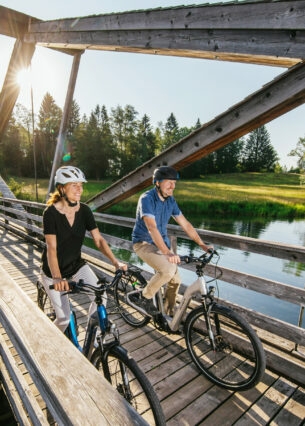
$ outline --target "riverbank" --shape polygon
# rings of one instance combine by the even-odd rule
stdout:
[[[196,180],[182,180],[177,182],[175,196],[184,213],[189,216],[202,215],[211,215],[221,217],[225,216],[234,217],[262,217],[276,219],[282,219],[305,218],[305,205],[304,201],[305,189],[300,183],[300,175],[287,173],[236,173],[234,174],[208,175]],[[36,200],[36,189],[33,179],[14,178],[17,188],[13,189],[17,198]],[[136,194],[107,210],[106,213],[134,217],[139,194]],[[111,180],[91,181],[84,186],[83,200],[84,201],[99,193],[112,184]],[[44,203],[48,187],[48,180],[38,180],[38,187],[39,201]]]
[[[189,180],[177,182],[175,197],[184,213],[191,217],[198,215],[205,216],[212,215],[220,218],[224,216],[234,218],[238,217],[282,219],[305,218],[305,205],[304,200],[305,188],[300,185],[300,176],[296,174],[254,173],[239,173],[235,174],[208,175],[196,180]],[[134,217],[139,193],[109,209],[107,213]]]

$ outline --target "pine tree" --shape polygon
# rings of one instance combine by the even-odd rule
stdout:
[[[39,170],[39,175],[46,177],[50,176],[55,151],[58,137],[62,113],[61,109],[57,106],[52,96],[48,92],[44,97],[39,111],[38,120],[38,130],[35,135],[37,154],[37,170]]]
[[[300,170],[301,171],[304,173],[305,167],[305,137],[303,138],[300,137],[298,141],[295,149],[291,150],[289,154],[288,155],[293,157],[297,157],[297,163]]]
[[[250,172],[254,172],[273,171],[276,163],[279,159],[279,158],[275,150],[271,144],[270,137],[265,125],[252,131],[246,141],[243,152],[242,159],[242,166],[244,171]]]

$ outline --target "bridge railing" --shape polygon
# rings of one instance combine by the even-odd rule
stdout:
[[[220,264],[222,272],[221,280],[244,289],[254,291],[280,301],[285,301],[293,304],[300,313],[300,322],[297,326],[273,317],[225,300],[220,299],[221,303],[232,307],[243,315],[254,327],[263,341],[267,356],[267,364],[270,369],[292,378],[297,382],[305,383],[305,370],[302,365],[305,359],[305,332],[301,320],[305,304],[305,290],[283,283],[255,275],[223,267]],[[216,247],[233,248],[242,252],[250,252],[301,263],[305,263],[305,248],[301,246],[284,244],[252,238],[199,229],[197,231],[204,241],[211,243]],[[42,215],[44,204],[5,198],[0,198],[0,225],[19,234],[35,244],[43,246]],[[134,224],[134,219],[125,217],[99,213],[94,213],[97,223],[110,224],[119,227],[132,228]],[[107,234],[102,234],[111,246],[132,252],[132,241]],[[84,245],[83,254],[91,263],[107,265],[107,261],[100,252]],[[176,238],[188,239],[179,226],[169,224],[168,229],[174,245]],[[209,264],[206,271],[212,278],[215,267]],[[24,209],[23,213],[14,208],[14,204],[21,204]],[[192,269],[192,265],[182,265],[186,269]],[[183,293],[184,286],[188,283],[183,283],[180,289]],[[143,272],[146,277],[151,275],[147,272]],[[280,354],[275,348],[280,350]]]

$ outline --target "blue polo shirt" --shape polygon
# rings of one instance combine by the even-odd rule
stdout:
[[[171,217],[176,217],[182,214],[173,196],[169,197],[162,202],[155,187],[141,195],[138,202],[136,214],[136,220],[132,234],[132,240],[133,244],[145,241],[152,244],[154,243],[143,220],[143,216],[151,217],[155,219],[159,231],[166,245],[170,248],[170,241],[167,234],[167,225]]]

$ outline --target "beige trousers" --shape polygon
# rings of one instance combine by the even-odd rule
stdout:
[[[176,302],[176,298],[181,281],[177,265],[169,262],[166,256],[159,253],[158,249],[155,245],[144,242],[133,244],[133,248],[136,254],[146,263],[154,269],[156,273],[149,281],[143,292],[143,296],[150,300],[163,285],[167,283],[165,295],[165,303],[164,303],[166,314],[173,315]]]

